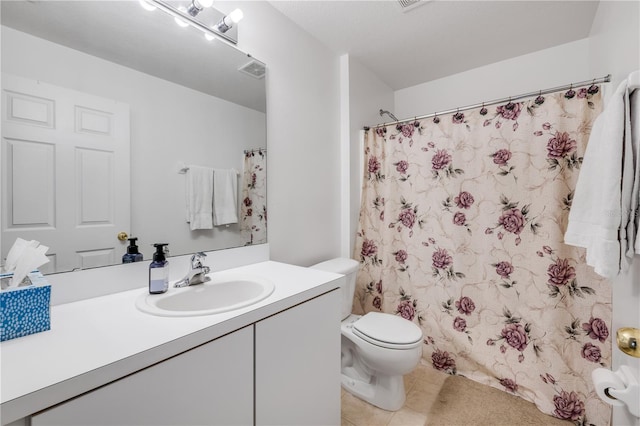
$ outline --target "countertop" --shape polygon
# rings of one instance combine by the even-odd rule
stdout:
[[[148,292],[147,287],[51,307],[51,330],[0,343],[1,387],[1,424],[6,424],[118,379],[258,321],[293,306],[337,288],[340,284],[341,275],[269,261],[213,273],[221,277],[238,273],[256,275],[274,282],[275,290],[269,297],[253,305],[232,311],[213,315],[193,317],[161,317],[140,312],[135,306],[135,299]]]

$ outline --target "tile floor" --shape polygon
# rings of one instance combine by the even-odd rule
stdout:
[[[428,412],[448,375],[437,370],[422,361],[414,371],[404,377],[405,388],[407,393],[406,403],[399,411],[393,412],[386,411],[369,404],[342,390],[341,405],[342,426],[423,426],[426,421]]]

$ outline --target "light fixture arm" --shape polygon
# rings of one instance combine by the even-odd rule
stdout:
[[[210,27],[198,20],[188,11],[183,11],[179,10],[163,0],[145,0],[149,3],[166,13],[176,18],[183,20],[191,26],[211,36],[221,38],[233,44],[237,44],[237,29],[233,31],[228,31],[225,33],[218,31],[216,27]],[[218,14],[223,20],[225,15],[213,8],[208,9]],[[194,0],[190,8],[194,6],[197,0]]]

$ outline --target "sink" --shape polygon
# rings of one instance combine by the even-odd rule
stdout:
[[[168,291],[160,295],[145,293],[136,299],[136,306],[139,310],[153,315],[179,317],[209,315],[230,311],[254,304],[268,297],[274,290],[275,286],[270,280],[255,276],[234,274],[216,276],[215,273],[213,278],[202,284],[198,284],[182,288],[174,288],[172,283]]]

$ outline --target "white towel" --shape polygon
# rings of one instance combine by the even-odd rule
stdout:
[[[627,82],[625,80],[617,89],[601,115],[595,120],[576,187],[565,238],[566,244],[587,248],[586,263],[594,268],[595,272],[604,277],[611,278],[619,274],[621,270],[626,271],[631,261],[627,233],[628,220],[633,221],[631,203],[635,174],[635,161],[628,131],[630,119],[629,115]]]
[[[213,192],[213,224],[217,226],[220,225],[225,225],[238,222],[237,209],[237,171],[234,169],[214,169],[214,174],[213,183],[214,187]]]
[[[213,169],[204,167],[190,165],[186,174],[186,220],[190,225],[190,230],[205,229],[213,229],[212,213],[213,199]]]
[[[631,209],[630,217],[636,220],[630,220],[630,224],[634,225],[629,227],[628,232],[635,237],[634,245],[636,254],[640,254],[640,164],[640,87],[635,86],[633,91],[630,92],[629,99],[631,142],[636,156],[635,172],[636,172],[631,202]]]

